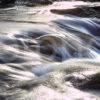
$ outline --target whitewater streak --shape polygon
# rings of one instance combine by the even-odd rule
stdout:
[[[82,18],[69,15],[68,16],[62,15],[62,16],[51,14],[50,12],[47,14],[50,14],[50,18],[44,14],[43,13],[41,17],[41,12],[37,11],[33,14],[39,12],[38,15],[34,15],[34,19],[31,11],[31,9],[29,13],[27,8],[23,9],[25,7],[21,7],[21,9],[14,13],[15,9],[2,10],[5,11],[5,18],[3,12],[0,16],[0,17],[2,21],[0,21],[0,33],[1,31],[0,38],[0,99],[5,100],[41,100],[41,99],[41,95],[45,96],[42,100],[44,100],[44,98],[48,97],[48,100],[52,100],[55,99],[59,100],[59,98],[61,98],[61,100],[66,100],[67,97],[68,99],[69,100],[75,100],[70,95],[69,99],[66,95],[67,95],[67,89],[65,89],[69,86],[65,84],[67,83],[62,79],[67,75],[72,74],[76,72],[79,75],[80,72],[89,71],[89,72],[93,71],[96,73],[100,73],[100,33],[99,35],[100,29],[100,20],[95,18],[94,19],[88,18]],[[48,92],[54,93],[54,98],[52,98],[47,95],[52,95]],[[65,95],[60,91],[64,91],[65,91]],[[91,95],[88,99],[92,100]],[[40,91],[42,91],[47,91],[44,93]],[[60,95],[62,97],[56,98]],[[63,90],[62,89],[63,85],[64,86]],[[80,98],[83,97],[82,94]],[[42,88],[41,90],[41,86],[43,86]],[[37,19],[40,18],[39,20]],[[40,93],[39,95],[37,94]],[[85,94],[84,97],[86,96]]]

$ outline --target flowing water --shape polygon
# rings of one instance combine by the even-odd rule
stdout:
[[[50,12],[51,9],[65,9],[74,8],[79,5],[88,5],[88,3],[80,2],[71,2],[64,3],[66,2],[63,2],[59,3],[55,3],[51,5],[42,7],[42,6],[38,7],[34,7],[16,6],[10,8],[0,9],[0,68],[0,85],[1,83],[0,90],[0,100],[36,100],[77,100],[99,100],[100,98],[100,92],[98,91],[90,91],[92,90],[84,91],[80,90],[66,84],[61,84],[63,83],[59,80],[66,76],[65,73],[56,72],[52,73],[53,70],[49,69],[52,65],[54,66],[56,71],[57,69],[57,65],[61,64],[65,64],[71,62],[76,61],[79,59],[84,62],[79,64],[82,66],[87,63],[83,61],[85,60],[90,60],[93,64],[94,62],[94,67],[96,66],[100,67],[100,19],[98,18],[89,18],[79,17],[67,14],[61,15]],[[41,84],[39,86],[31,86],[31,90],[23,89],[8,90],[4,88],[7,88],[12,87],[16,84],[20,84],[21,82],[26,81],[28,85],[29,84],[33,83],[31,81],[35,79],[39,78],[38,82],[36,81],[37,84]],[[48,82],[48,73],[51,76],[49,76],[51,80],[48,84]],[[99,2],[94,5],[99,5]],[[42,84],[45,80],[46,83]],[[66,7],[66,4],[70,6]],[[97,61],[98,65],[95,65]],[[63,69],[62,65],[60,69]],[[42,75],[46,73],[46,76]],[[78,63],[78,62],[74,64],[76,64],[75,67]],[[45,67],[48,66],[46,70]],[[53,76],[55,78],[52,78],[52,74]],[[84,65],[87,66],[88,68],[88,65]],[[53,81],[54,83],[51,82]],[[34,87],[35,89],[32,88]]]

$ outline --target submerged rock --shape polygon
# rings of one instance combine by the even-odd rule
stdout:
[[[80,74],[75,74],[67,76],[68,77],[64,80],[70,81],[74,87],[81,89],[100,89],[100,73],[98,72],[91,72],[93,73],[86,72],[88,73],[84,72]]]

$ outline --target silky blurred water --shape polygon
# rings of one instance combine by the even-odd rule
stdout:
[[[0,9],[0,62],[1,66],[5,65],[7,66],[12,65],[19,69],[31,72],[33,67],[51,63],[61,62],[76,58],[77,59],[95,59],[100,60],[100,19],[98,18],[89,18],[79,17],[71,15],[62,15],[54,14],[49,10],[56,8],[56,9],[60,9],[64,7],[66,8],[66,6],[65,2],[59,3],[55,2],[53,5],[41,7],[33,7],[17,6],[10,8]],[[71,3],[72,5],[68,2],[69,6],[67,6],[73,8],[73,5],[78,6],[79,4],[82,5],[87,5],[87,3],[81,2],[75,3]],[[13,75],[13,77],[23,80],[22,76]],[[30,72],[28,77],[27,74],[25,80],[30,79],[30,77],[33,77]],[[70,93],[74,91],[74,89],[69,88]],[[90,98],[88,99],[88,95],[87,98],[81,99],[83,100],[91,100]],[[78,91],[77,89],[77,94],[82,92]],[[72,94],[68,94],[70,98]],[[64,100],[66,99],[62,99],[60,100]],[[17,73],[19,72],[14,72]],[[41,99],[36,99],[39,100]],[[97,99],[92,99],[95,100]]]

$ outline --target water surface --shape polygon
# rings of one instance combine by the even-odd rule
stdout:
[[[63,2],[59,3],[55,2],[53,5],[41,7],[34,7],[16,6],[11,8],[1,9],[0,10],[0,60],[1,72],[2,72],[2,70],[9,72],[8,75],[12,80],[16,82],[15,85],[16,84],[21,81],[29,80],[34,78],[41,77],[41,73],[45,73],[45,69],[42,69],[42,66],[47,66],[51,64],[59,63],[63,63],[65,61],[70,61],[70,59],[81,59],[100,60],[100,19],[98,18],[87,18],[74,16],[69,14],[65,15],[53,14],[55,13],[50,12],[51,9],[67,9],[71,8],[71,9],[76,7],[80,4],[81,5],[88,5],[88,3],[81,2],[73,3],[71,1],[71,6],[68,1],[67,3]],[[96,95],[96,93],[92,91],[88,92],[84,92],[73,87],[61,86],[60,82],[56,80],[59,89],[58,90],[47,87],[44,86],[46,85],[41,86],[35,90],[35,91],[40,91],[39,92],[41,96],[42,92],[46,93],[42,99],[38,96],[37,92],[34,94],[33,98],[37,98],[36,100],[44,100],[44,98],[51,97],[46,100],[51,100],[62,98],[59,100],[74,100],[78,99],[87,100],[95,100],[99,100],[100,96],[99,95],[99,90]],[[6,74],[3,74],[3,77],[2,73],[0,75],[1,78],[4,77],[5,80],[1,79],[0,83],[1,85],[3,81],[6,85],[6,81],[8,86],[10,81],[5,78]],[[39,66],[38,70],[40,70],[40,76],[34,74],[36,74],[33,69],[34,67],[38,67]],[[12,97],[15,95],[11,95],[11,97],[7,97],[10,95],[6,94],[5,95],[8,99],[9,100],[17,100],[17,99]],[[55,72],[54,74],[55,78],[59,77],[60,76],[65,76],[65,74],[63,75]],[[71,97],[75,92],[81,95]],[[30,93],[29,91],[24,91],[21,95],[25,94]],[[68,87],[68,91],[64,93],[60,92],[66,90]],[[54,94],[55,95],[60,95],[59,98],[55,98]],[[2,88],[0,91],[0,97],[2,94]],[[30,98],[26,97],[26,100],[32,100]],[[99,3],[95,3],[95,5],[99,5]],[[70,5],[66,8],[66,4]],[[20,100],[19,98],[20,96],[18,95],[18,100]],[[12,85],[14,83],[12,81],[11,83]],[[52,92],[53,94],[49,93]],[[64,90],[61,89],[63,88]]]

